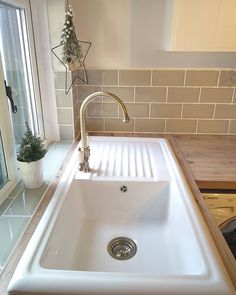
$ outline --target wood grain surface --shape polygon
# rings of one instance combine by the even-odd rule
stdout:
[[[182,152],[184,157],[189,165],[193,175],[193,177],[199,188],[204,189],[206,188],[211,189],[236,189],[236,136],[206,135],[172,135]]]
[[[178,161],[186,178],[188,184],[193,194],[193,195],[209,229],[211,235],[213,239],[223,262],[232,282],[235,288],[235,295],[236,293],[236,261],[229,248],[214,218],[206,204],[202,196],[196,183],[193,178],[193,174],[182,150],[182,145],[179,145],[176,136],[171,136],[167,136],[167,137],[171,146],[174,151]]]

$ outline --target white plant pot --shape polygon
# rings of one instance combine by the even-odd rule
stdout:
[[[43,184],[44,180],[44,158],[42,158],[42,159],[28,163],[29,162],[23,162],[17,161],[18,163],[19,168],[21,176],[26,188],[33,189],[40,187]]]

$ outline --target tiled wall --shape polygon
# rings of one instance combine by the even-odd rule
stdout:
[[[123,123],[121,119],[122,113],[117,104],[110,99],[104,98],[99,98],[89,104],[86,112],[87,118],[87,124],[86,126],[88,131],[130,132],[173,133],[226,134],[236,134],[236,95],[235,91],[236,83],[236,70],[212,69],[133,69],[112,69],[108,70],[96,69],[87,69],[89,85],[78,83],[73,89],[73,93],[74,99],[68,99],[57,89],[58,114],[61,133],[66,133],[66,127],[74,125],[76,135],[79,127],[78,112],[81,103],[86,96],[96,91],[107,91],[115,94],[122,98],[127,107],[131,120],[128,124]],[[82,75],[81,71],[77,74]]]
[[[74,125],[75,125],[74,118],[76,118],[73,113],[77,108],[77,107],[73,105],[73,103],[72,90],[70,90],[68,94],[65,94],[65,72],[55,72],[54,78],[55,78],[56,103],[57,108],[58,124],[59,124],[60,138],[62,140],[71,140],[75,138]],[[68,81],[67,86],[69,87],[71,82],[71,78],[69,73],[68,77]]]

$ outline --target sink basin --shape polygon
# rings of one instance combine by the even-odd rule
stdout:
[[[58,219],[62,221],[57,223],[53,230],[41,260],[41,266],[50,269],[56,269],[103,272],[136,273],[143,274],[151,273],[161,275],[177,275],[200,274],[206,273],[200,250],[191,226],[188,222],[188,217],[183,211],[183,204],[179,196],[168,182],[142,182],[98,181],[85,180],[73,182],[69,195],[76,197],[73,201],[73,213],[70,206],[61,211]],[[136,242],[137,252],[133,258],[126,261],[114,260],[107,251],[107,245],[113,238],[121,236],[130,238]],[[67,216],[78,216],[75,220]],[[64,240],[70,245],[65,248]],[[121,191],[122,187],[127,188],[125,192]],[[76,232],[73,230],[76,223]],[[76,196],[80,196],[77,200]]]
[[[176,160],[166,140],[162,139],[114,138],[103,138],[91,137],[91,173],[82,173],[77,171],[76,153],[70,162],[54,195],[17,268],[9,287],[9,294],[92,294],[131,294],[135,295],[162,294],[207,294],[222,295],[234,294],[234,289],[223,265],[206,226],[201,216]]]

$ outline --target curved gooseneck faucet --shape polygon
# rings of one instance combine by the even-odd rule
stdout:
[[[127,110],[122,100],[117,96],[111,93],[107,92],[95,92],[85,98],[80,108],[80,122],[81,140],[79,146],[79,162],[80,166],[79,169],[80,171],[89,172],[89,161],[90,151],[85,130],[85,110],[87,106],[90,102],[98,97],[107,97],[111,98],[121,106],[123,113],[123,122],[128,123],[130,120]]]

